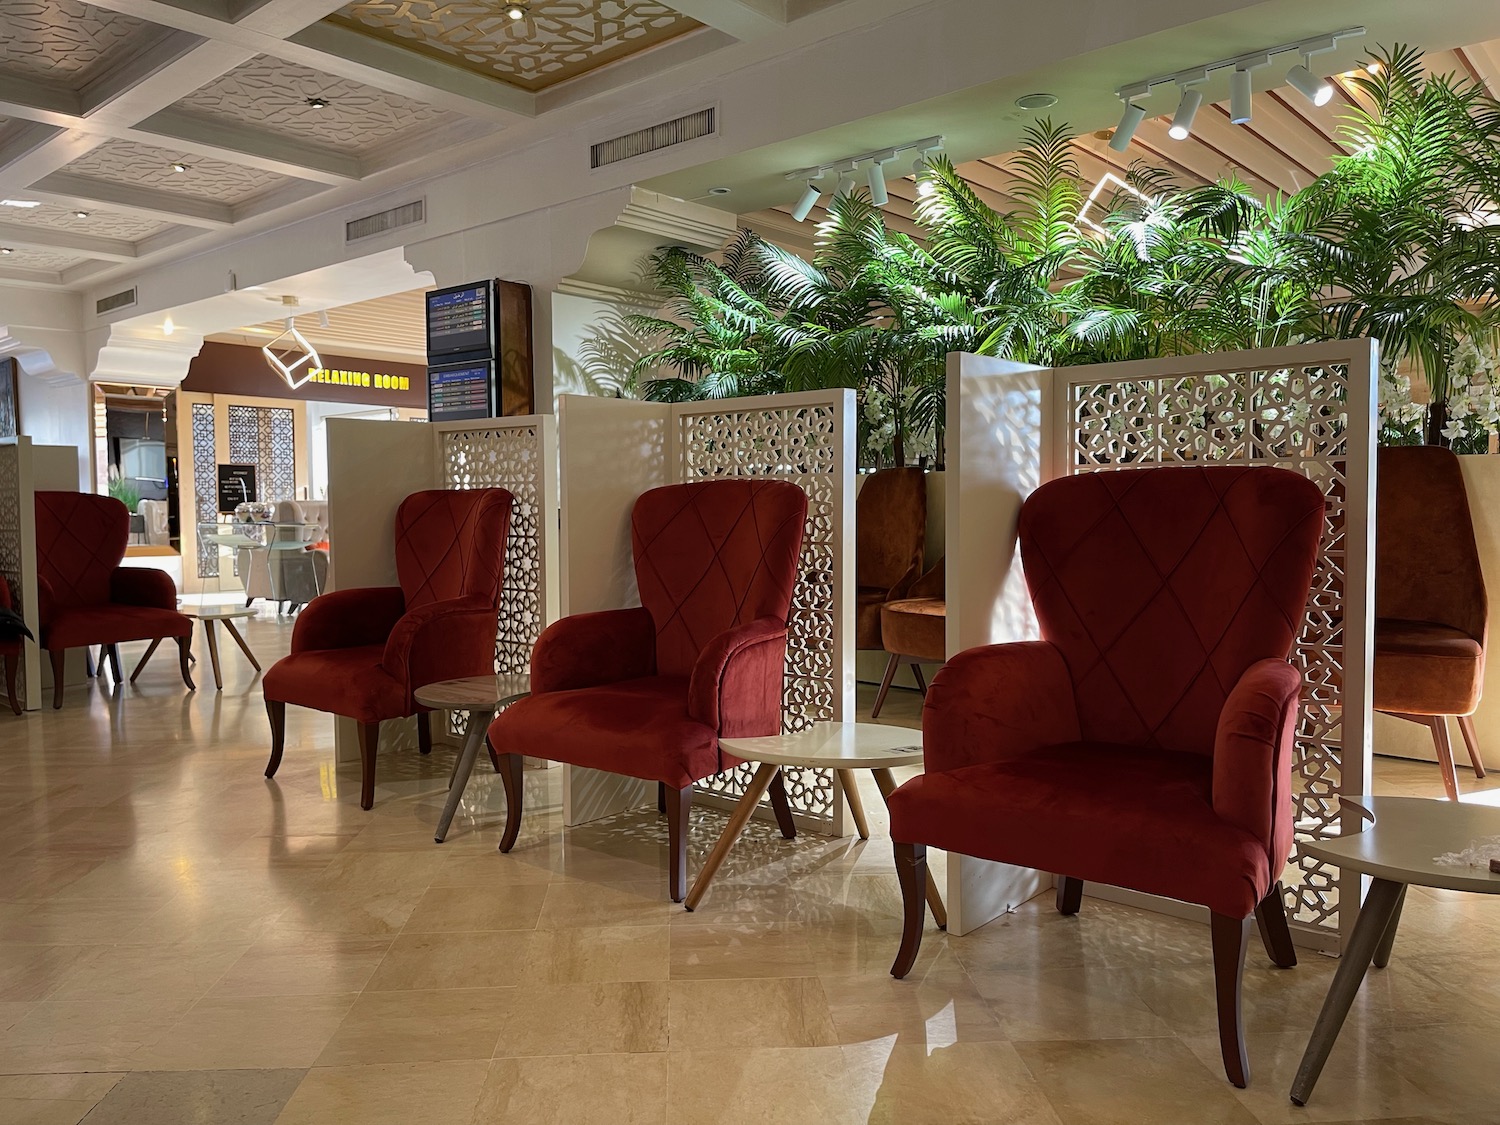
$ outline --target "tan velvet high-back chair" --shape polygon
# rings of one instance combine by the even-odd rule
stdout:
[[[866,478],[859,491],[856,503],[856,648],[861,649],[882,649],[880,608],[885,602],[903,597],[921,573],[926,534],[926,474],[921,468],[893,468],[880,470]]]
[[[1458,800],[1458,784],[1446,716],[1456,716],[1476,775],[1485,776],[1472,718],[1481,698],[1487,636],[1487,596],[1466,491],[1458,459],[1449,449],[1433,446],[1383,448],[1378,451],[1375,643],[1373,709],[1425,725],[1431,730],[1447,797]]]
[[[872,708],[871,718],[877,718],[899,667],[904,663],[909,666],[920,690],[926,695],[926,685],[920,665],[924,663],[942,664],[946,659],[945,559],[940,559],[930,570],[911,585],[905,597],[881,605],[881,627],[883,646],[890,656]]]

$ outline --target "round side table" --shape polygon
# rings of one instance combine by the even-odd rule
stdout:
[[[1500,894],[1500,875],[1486,869],[1437,864],[1435,857],[1465,851],[1480,838],[1500,836],[1500,808],[1424,798],[1359,796],[1343,798],[1352,809],[1371,820],[1362,832],[1334,838],[1302,842],[1305,853],[1348,870],[1372,876],[1371,883],[1291,1088],[1290,1099],[1300,1107],[1307,1102],[1371,963],[1383,969],[1391,954],[1408,885],[1415,885],[1486,894]]]
[[[683,905],[690,911],[697,906],[781,765],[833,769],[848,802],[861,839],[868,839],[868,831],[855,784],[853,770],[870,769],[884,800],[896,787],[890,770],[894,767],[923,765],[921,731],[909,728],[869,723],[822,722],[796,733],[755,738],[726,738],[719,741],[724,751],[746,761],[759,763],[753,778],[731,814],[730,820],[700,871]],[[946,928],[946,909],[932,879],[927,880],[927,900],[938,927]]]
[[[434,837],[436,843],[443,843],[462,797],[490,721],[499,709],[529,694],[529,674],[506,674],[462,678],[437,682],[417,688],[413,693],[417,704],[439,711],[461,711],[467,714],[465,739],[450,782],[448,794]]]

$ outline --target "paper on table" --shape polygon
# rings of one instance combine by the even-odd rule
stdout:
[[[1439,865],[1448,866],[1478,868],[1488,868],[1492,859],[1500,856],[1500,835],[1477,838],[1468,847],[1458,852],[1446,853],[1434,858],[1433,862]]]

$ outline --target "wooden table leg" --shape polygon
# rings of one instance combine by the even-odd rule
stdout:
[[[1377,878],[1372,882],[1363,904],[1348,946],[1343,955],[1294,1080],[1290,1093],[1291,1102],[1299,1106],[1306,1105],[1375,953],[1392,922],[1406,885],[1395,881]]]
[[[204,617],[202,621],[206,642],[210,657],[216,688],[222,692],[222,680],[218,647],[212,619]]]
[[[231,619],[226,618],[221,623],[240,648],[256,672],[262,671],[261,667],[244,638]]]
[[[702,898],[718,869],[747,824],[780,766],[763,762],[758,767],[749,785],[733,811],[726,827],[705,861],[684,902],[685,909],[693,911]]]
[[[484,741],[494,709],[476,708],[468,712],[464,743],[452,776],[447,797],[434,837],[436,843],[443,843],[462,797],[481,745]]]
[[[138,662],[129,679],[131,683],[135,682],[137,678],[161,643],[161,638],[156,638],[152,640],[147,649]]]
[[[861,798],[858,791],[856,776],[853,770],[841,769],[836,771],[838,777],[856,827],[860,840],[869,840],[869,830]]]
[[[947,922],[946,907],[929,870],[926,879],[926,898],[935,922],[939,929],[946,930]],[[883,798],[888,805],[890,795],[896,787],[890,768],[878,768],[871,771]]]

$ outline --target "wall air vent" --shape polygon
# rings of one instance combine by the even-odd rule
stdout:
[[[714,134],[716,130],[716,109],[709,107],[680,117],[673,120],[591,145],[591,168],[596,169],[662,149],[677,144]]]
[[[347,244],[402,228],[423,223],[426,218],[425,199],[419,199],[375,214],[351,220],[346,222],[345,240]]]
[[[96,300],[96,315],[101,316],[117,310],[133,307],[137,304],[137,290],[133,287],[128,289],[100,299]]]

